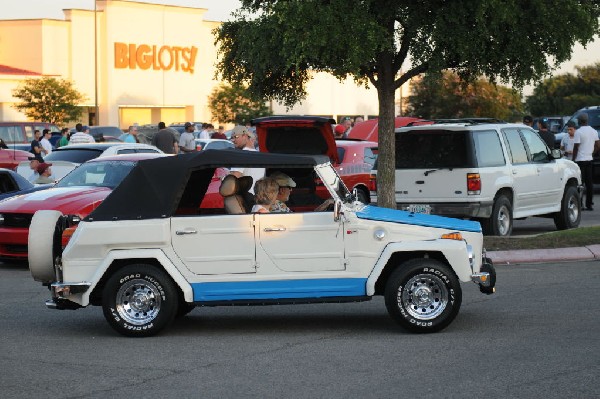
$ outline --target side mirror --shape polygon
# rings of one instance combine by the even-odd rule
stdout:
[[[551,152],[551,158],[554,159],[558,159],[562,158],[562,155],[560,149],[552,149]]]
[[[341,214],[342,213],[341,210],[342,203],[340,200],[336,200],[334,204],[333,217],[335,222],[337,222],[340,220]]]

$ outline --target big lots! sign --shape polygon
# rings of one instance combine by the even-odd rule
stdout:
[[[139,68],[145,70],[152,68],[154,70],[172,70],[194,73],[194,66],[198,48],[193,46],[189,47],[169,46],[165,45],[161,46],[142,44],[139,45],[115,42],[115,68],[122,69],[128,68],[133,69]]]

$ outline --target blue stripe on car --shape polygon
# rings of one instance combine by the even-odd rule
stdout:
[[[194,295],[194,301],[213,301],[234,300],[304,298],[335,297],[360,296],[366,295],[366,278],[332,278],[330,279],[309,279],[262,281],[224,282],[213,282],[191,283]]]
[[[428,227],[441,228],[460,231],[481,232],[481,227],[479,222],[445,217],[442,216],[422,214],[373,206],[367,206],[362,210],[356,213],[357,217],[363,219],[392,222],[423,226]]]

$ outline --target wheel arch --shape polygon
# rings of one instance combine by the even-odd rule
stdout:
[[[162,251],[155,250],[141,251],[137,250],[130,254],[129,251],[111,251],[105,259],[102,266],[97,269],[97,278],[93,278],[95,282],[92,286],[87,298],[83,297],[82,300],[93,305],[101,305],[102,299],[102,291],[108,279],[117,271],[128,265],[135,264],[149,264],[158,268],[167,274],[173,281],[178,290],[178,294],[181,300],[188,302],[193,302],[193,292],[191,286],[175,266],[171,262]]]
[[[464,282],[469,281],[472,271],[469,262],[469,257],[466,246],[463,241],[447,240],[438,239],[424,242],[412,243],[394,243],[387,246],[380,257],[367,281],[367,295],[383,295],[386,283],[389,277],[397,268],[402,266],[406,261],[413,259],[426,258],[437,260],[449,266],[459,280]]]

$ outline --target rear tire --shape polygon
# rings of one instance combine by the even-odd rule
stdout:
[[[495,200],[490,218],[486,219],[482,222],[482,226],[483,230],[486,235],[501,236],[508,237],[512,232],[513,222],[512,205],[509,199],[505,195],[501,195]]]
[[[179,303],[178,291],[174,283],[167,274],[153,265],[143,264],[132,264],[118,270],[108,279],[102,294],[102,304],[104,316],[113,329],[123,335],[133,337],[143,337],[155,335],[172,322],[176,315]]]
[[[561,204],[561,210],[555,214],[554,219],[555,225],[558,230],[564,230],[578,227],[581,220],[581,199],[579,193],[575,187],[571,186],[567,186],[564,193]]]
[[[436,260],[421,258],[407,261],[392,273],[387,281],[384,295],[386,307],[391,317],[407,330],[418,333],[430,333],[442,330],[452,322],[458,313],[461,305],[462,293],[459,281],[452,270],[446,265]]]
[[[56,256],[60,255],[60,236],[62,232],[61,224],[59,222],[62,216],[62,212],[51,210],[44,210],[35,212],[29,228],[28,243],[28,259],[30,272],[35,281],[46,283],[51,283],[56,281],[56,275],[54,265]],[[56,247],[57,235],[59,248]]]

